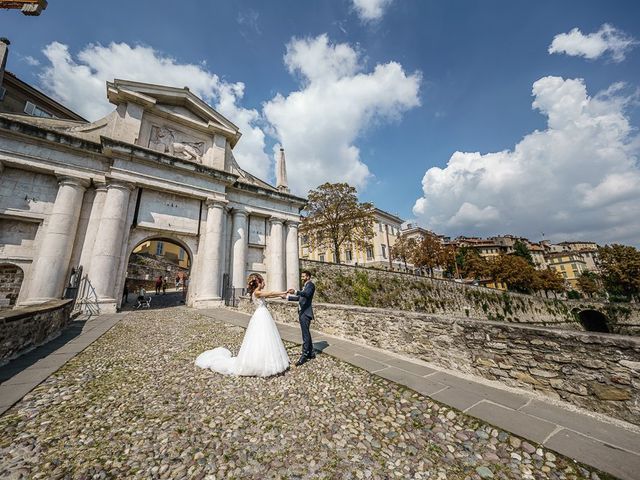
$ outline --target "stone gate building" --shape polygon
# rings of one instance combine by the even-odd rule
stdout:
[[[112,113],[93,123],[5,114],[0,114],[0,266],[24,277],[15,301],[19,305],[36,304],[61,297],[74,269],[82,265],[82,302],[101,312],[115,311],[120,305],[129,254],[139,243],[152,239],[164,239],[181,245],[191,257],[191,270],[187,304],[197,308],[220,304],[224,283],[243,288],[248,272],[264,272],[270,289],[298,286],[298,215],[305,200],[288,193],[283,154],[278,167],[278,185],[273,187],[239,168],[232,152],[241,135],[237,127],[188,90],[121,80],[107,83],[107,98],[117,107]]]

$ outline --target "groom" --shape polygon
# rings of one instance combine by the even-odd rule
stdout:
[[[309,328],[310,324],[314,317],[313,316],[312,302],[315,290],[315,286],[311,279],[311,273],[306,270],[301,273],[301,279],[303,283],[303,289],[298,291],[292,288],[287,291],[288,295],[287,300],[299,302],[299,318],[302,334],[303,343],[301,356],[295,365],[300,366],[309,360],[315,358],[315,354],[313,350],[313,344]]]

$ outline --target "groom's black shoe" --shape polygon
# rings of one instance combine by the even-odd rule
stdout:
[[[312,351],[310,354],[306,355],[307,359],[312,360],[310,359],[314,359],[316,358],[316,354],[315,351]]]
[[[300,366],[307,362],[308,360],[308,359],[305,355],[301,355],[299,359],[295,364],[296,366]]]

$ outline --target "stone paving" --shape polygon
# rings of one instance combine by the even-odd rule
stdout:
[[[327,355],[271,379],[226,377],[194,367],[193,360],[202,350],[221,345],[237,352],[245,329],[216,321],[193,310],[179,307],[133,312],[61,368],[0,417],[0,478],[169,478],[173,479],[280,478],[385,478],[480,479],[485,478],[594,479],[610,477],[448,407],[414,391]],[[300,347],[287,343],[290,358],[295,359]]]

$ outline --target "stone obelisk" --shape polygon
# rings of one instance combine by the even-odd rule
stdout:
[[[277,161],[276,168],[276,186],[279,191],[287,193],[290,191],[288,186],[287,177],[285,157],[284,149],[280,148],[279,156]]]

